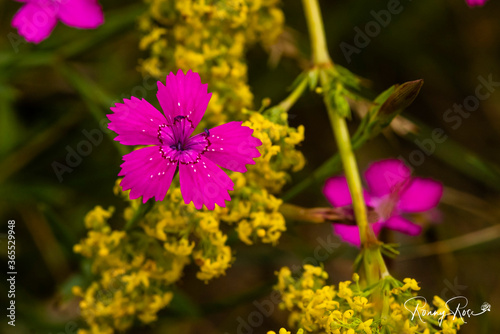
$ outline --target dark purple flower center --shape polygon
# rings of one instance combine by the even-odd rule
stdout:
[[[184,148],[181,141],[178,141],[177,144],[171,145],[170,148],[174,149],[175,151],[175,149],[179,151],[183,151],[184,149]]]
[[[172,124],[163,124],[159,126],[158,133],[158,139],[161,143],[160,148],[160,152],[163,158],[167,159],[174,163],[193,164],[198,162],[201,156],[207,149],[211,145],[208,139],[209,133],[207,129],[203,132],[190,138],[193,128],[191,121],[186,116],[176,116],[174,119]]]

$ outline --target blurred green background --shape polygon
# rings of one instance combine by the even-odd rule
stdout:
[[[156,92],[137,71],[138,60],[146,56],[138,50],[137,16],[148,7],[140,1],[101,0],[107,23],[95,30],[77,30],[59,24],[47,40],[38,45],[24,43],[13,36],[16,32],[10,25],[11,18],[20,6],[16,1],[0,1],[0,170],[0,225],[6,234],[8,219],[16,219],[17,308],[16,327],[7,326],[5,318],[0,325],[1,333],[74,333],[74,328],[82,325],[78,316],[77,301],[70,293],[71,285],[88,281],[88,265],[72,252],[72,246],[85,235],[83,216],[96,205],[123,207],[122,201],[112,194],[122,155],[107,135],[78,165],[58,179],[53,168],[53,162],[64,163],[69,150],[74,149],[85,139],[84,130],[105,129],[105,116],[111,105],[125,97],[147,93],[146,99],[154,101]],[[429,131],[441,127],[449,138],[415,167],[414,174],[438,179],[444,183],[446,190],[440,209],[442,223],[430,226],[422,236],[411,238],[390,233],[382,237],[402,244],[401,256],[389,262],[391,272],[398,278],[412,277],[418,280],[428,301],[436,294],[444,299],[459,295],[468,297],[472,310],[479,310],[483,301],[492,304],[491,312],[471,319],[461,333],[500,333],[500,264],[499,260],[500,122],[500,86],[458,125],[444,119],[446,111],[475,93],[480,76],[500,81],[499,61],[500,57],[500,2],[492,0],[483,8],[469,9],[462,0],[435,0],[401,1],[402,12],[391,17],[391,22],[348,62],[339,47],[342,42],[354,45],[355,27],[362,29],[374,18],[370,12],[386,9],[388,1],[372,0],[321,1],[330,52],[334,61],[368,80],[374,92],[380,92],[393,84],[423,78],[425,83],[420,95],[403,116],[419,131],[402,135],[391,130],[365,145],[357,154],[361,170],[371,161],[389,157],[401,157],[408,160],[419,148],[414,141],[429,139]],[[180,283],[172,308],[160,312],[160,320],[147,327],[137,327],[133,333],[236,333],[241,319],[245,320],[256,308],[254,301],[269,299],[275,271],[284,265],[301,264],[314,253],[319,237],[326,239],[332,229],[328,224],[313,226],[291,222],[277,247],[234,245],[237,260],[225,276],[206,285],[194,277],[195,267],[189,267]],[[287,0],[283,3],[288,35],[270,54],[258,46],[248,51],[249,79],[257,107],[266,96],[276,103],[287,95],[287,89],[307,63],[309,51],[307,31],[300,0]],[[291,125],[304,124],[307,136],[301,148],[309,162],[305,169],[294,175],[292,184],[300,181],[336,151],[321,97],[309,92],[290,112]],[[332,284],[350,278],[356,250],[341,244],[325,263]],[[290,202],[307,207],[328,206],[318,183]],[[263,333],[286,324],[286,312],[276,311],[253,333]],[[0,237],[3,264],[7,261],[5,237]],[[3,279],[1,299],[6,301],[6,285]],[[356,115],[350,124],[353,131],[360,121]],[[393,127],[404,132],[400,122]]]

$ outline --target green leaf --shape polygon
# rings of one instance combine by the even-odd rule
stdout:
[[[337,91],[335,95],[335,102],[337,110],[340,116],[344,117],[345,118],[351,118],[351,110],[348,101],[346,100],[345,95],[343,91]]]
[[[315,89],[317,87],[319,78],[319,72],[317,69],[313,69],[308,72],[308,77],[309,87],[311,91]]]
[[[343,87],[341,83],[337,81],[332,81],[326,94],[326,100],[330,107],[342,117],[347,118],[351,118],[351,112],[349,104],[346,99],[346,92]]]

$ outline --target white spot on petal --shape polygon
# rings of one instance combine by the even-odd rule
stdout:
[[[181,104],[180,103],[179,101],[178,104],[179,108]]]
[[[208,177],[210,177],[210,174],[208,174]]]

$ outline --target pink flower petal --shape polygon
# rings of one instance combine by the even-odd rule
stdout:
[[[384,226],[384,222],[377,222],[370,225],[372,228],[376,236],[378,236],[379,235],[381,230]]]
[[[231,200],[228,191],[233,190],[233,182],[226,173],[225,173],[216,165],[207,158],[202,155],[198,163],[194,164],[179,164],[179,171],[181,190],[182,195],[186,204],[193,202],[198,211],[205,205],[209,210],[213,210],[216,204],[221,207],[225,207],[225,200]]]
[[[171,73],[166,76],[166,86],[158,81],[158,87],[157,98],[163,110],[165,115],[171,123],[176,116],[186,116],[192,124],[191,134],[193,130],[197,127],[204,114],[212,94],[207,92],[207,84],[202,84],[198,73],[195,73],[190,70],[185,74],[180,69],[177,74]]]
[[[348,206],[352,204],[352,200],[348,186],[346,178],[343,176],[338,176],[330,178],[326,181],[323,189],[323,193],[329,202],[335,207],[339,207]],[[363,190],[364,199],[367,206],[373,206],[374,201],[373,200],[369,193]]]
[[[150,198],[155,197],[156,202],[163,200],[171,184],[177,165],[176,163],[171,163],[168,159],[164,159],[159,151],[159,147],[154,146],[139,149],[128,154],[123,157],[124,162],[121,166],[121,170],[118,176],[125,176],[120,183],[124,191],[130,189],[130,198],[135,199],[142,196],[144,204]]]
[[[401,193],[398,207],[401,211],[408,212],[424,212],[437,206],[442,196],[443,190],[443,186],[438,182],[431,179],[423,178],[414,178],[406,189]]]
[[[241,125],[243,122],[230,122],[210,129],[208,138],[210,145],[205,155],[209,159],[213,162],[222,167],[233,171],[242,172],[247,172],[246,164],[255,164],[253,158],[257,158],[261,155],[256,147],[262,145],[259,139],[252,137],[253,129]]]
[[[355,246],[360,247],[360,242],[359,229],[357,226],[353,226],[338,224],[333,224],[333,228],[334,234],[338,235],[342,240],[351,244]]]
[[[144,99],[140,100],[132,96],[131,100],[125,99],[123,104],[117,102],[114,107],[109,108],[115,113],[107,115],[110,122],[107,127],[119,135],[114,139],[125,145],[160,145],[158,138],[158,134],[159,126],[167,122],[164,116],[148,102]]]
[[[380,197],[388,194],[397,190],[397,188],[409,180],[411,173],[410,169],[401,161],[396,159],[388,159],[372,163],[366,171],[364,175],[371,194]]]
[[[12,26],[18,30],[19,34],[25,38],[29,42],[38,43],[47,38],[50,34],[56,25],[57,21],[56,17],[57,13],[57,8],[55,4],[51,3],[43,5],[33,2],[34,3],[27,2],[14,16],[12,22]]]
[[[323,189],[323,193],[329,202],[335,207],[340,207],[350,205],[352,204],[352,200],[348,186],[346,178],[343,176],[333,177],[328,179],[325,184]]]
[[[389,228],[393,230],[401,232],[408,235],[415,236],[421,233],[422,227],[419,225],[415,224],[408,220],[400,216],[396,215],[388,219],[385,223],[385,227]]]
[[[104,17],[102,9],[97,0],[64,0],[60,2],[58,15],[61,21],[66,25],[78,28],[87,29],[96,28],[104,22]]]
[[[359,229],[355,224],[354,226],[339,224],[332,224],[334,233],[338,235],[342,240],[351,244],[355,246],[360,247],[360,242]],[[378,222],[370,225],[377,237],[384,223]]]

